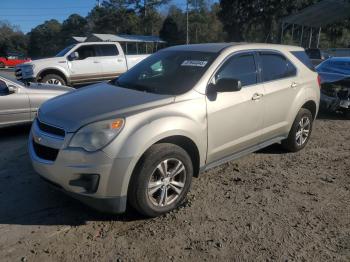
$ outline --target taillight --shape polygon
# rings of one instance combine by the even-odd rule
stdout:
[[[320,89],[321,87],[321,79],[320,75],[317,76],[317,80],[319,87]]]

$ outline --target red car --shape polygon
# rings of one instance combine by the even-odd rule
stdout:
[[[25,62],[31,61],[31,59],[20,55],[9,55],[5,57],[0,57],[0,68],[13,67],[14,67],[19,64],[21,64]]]

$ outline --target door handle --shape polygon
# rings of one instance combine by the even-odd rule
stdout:
[[[121,59],[117,59],[117,62],[123,62],[125,60]]]
[[[260,99],[263,95],[264,94],[255,93],[252,98],[252,100],[260,100]]]
[[[94,63],[96,64],[101,62],[97,61],[93,61],[93,63]]]
[[[298,84],[296,82],[292,82],[291,87],[292,88],[298,87],[297,86]]]

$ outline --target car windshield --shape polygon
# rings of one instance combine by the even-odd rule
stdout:
[[[217,53],[212,53],[192,51],[168,51],[164,50],[154,54],[138,64],[114,81],[111,82],[120,87],[159,94],[176,95],[185,93],[193,88],[216,57]]]
[[[68,53],[75,45],[74,43],[73,45],[71,45],[67,47],[62,50],[57,54],[56,53],[56,57],[62,57]]]

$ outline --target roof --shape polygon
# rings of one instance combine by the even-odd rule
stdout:
[[[296,51],[305,50],[302,48],[297,46],[285,45],[272,44],[260,43],[249,43],[241,42],[239,43],[211,43],[201,44],[181,45],[175,46],[164,49],[162,50],[167,50],[192,51],[207,52],[218,53],[225,49],[229,47],[238,47],[241,49],[266,49],[279,50]]]
[[[155,43],[153,42],[160,43],[165,43],[165,41],[161,40],[158,36],[154,36],[134,35],[127,35],[123,34],[119,35],[107,34],[92,34],[84,41],[87,42],[93,42],[97,41],[112,42],[150,42]]]
[[[302,25],[312,27],[320,27],[340,21],[350,17],[350,0],[323,0],[319,2],[306,8],[295,14],[289,16],[283,19],[282,22],[285,23]]]
[[[183,45],[179,45],[167,48],[166,50],[172,50],[177,51],[175,50],[187,51],[191,51],[208,52],[217,53],[228,47],[236,45],[240,45],[242,43],[206,43],[204,44],[197,44]]]
[[[88,38],[86,37],[82,37],[75,36],[71,37],[74,38],[72,39],[79,43],[83,42]]]

